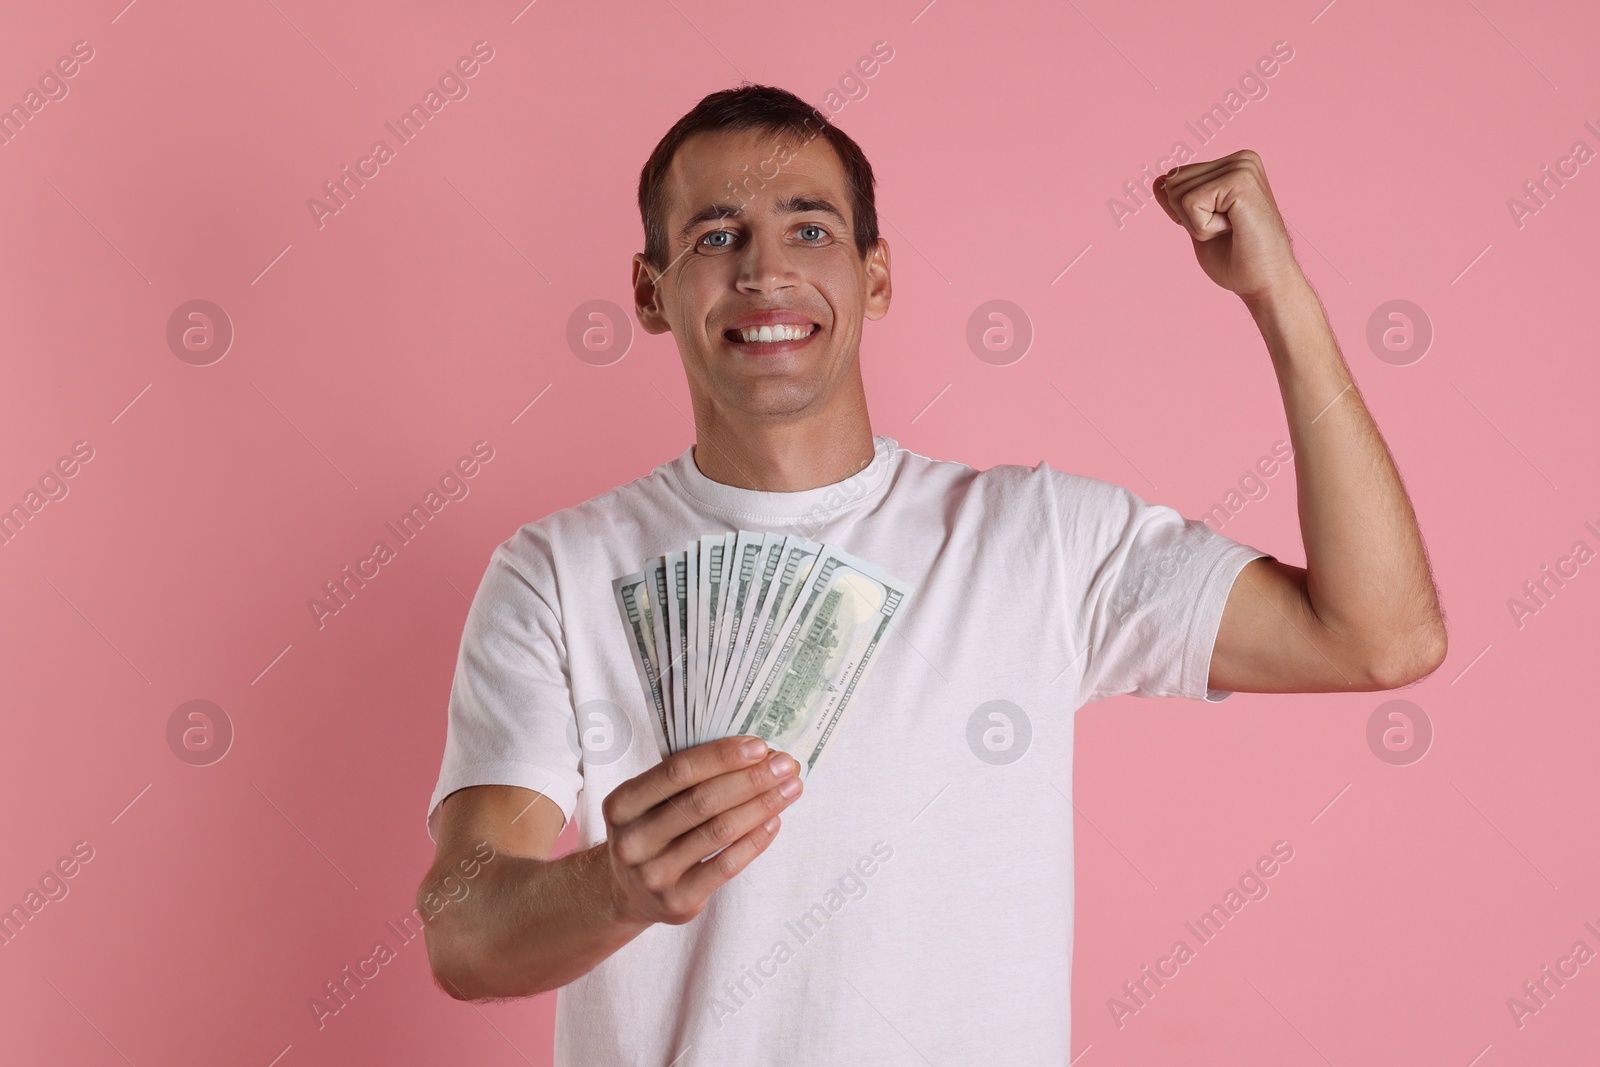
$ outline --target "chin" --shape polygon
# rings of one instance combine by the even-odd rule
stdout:
[[[782,383],[768,382],[752,387],[734,388],[724,393],[723,400],[726,407],[752,417],[782,417],[800,413],[816,405],[821,391],[790,382]]]

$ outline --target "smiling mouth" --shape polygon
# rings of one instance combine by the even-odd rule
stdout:
[[[736,344],[756,346],[774,346],[797,343],[807,340],[821,330],[819,324],[811,324],[804,326],[785,324],[777,326],[766,326],[743,329],[730,329],[723,332],[724,339]]]

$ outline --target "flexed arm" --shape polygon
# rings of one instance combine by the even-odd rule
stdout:
[[[1350,374],[1317,296],[1296,261],[1259,155],[1245,149],[1223,158],[1181,166],[1155,183],[1155,195],[1169,216],[1189,233],[1198,262],[1213,281],[1241,298],[1262,333],[1280,386],[1294,452],[1300,523],[1307,564],[1303,569],[1271,559],[1255,559],[1241,570],[1226,603],[1212,658],[1209,685],[1218,690],[1257,692],[1373,691],[1406,685],[1431,673],[1445,659],[1447,640],[1440,604],[1413,509],[1390,454]]]

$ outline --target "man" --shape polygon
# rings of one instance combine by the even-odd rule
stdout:
[[[558,987],[557,1064],[1067,1063],[1073,907],[1072,720],[1081,704],[1122,693],[1222,701],[1232,692],[1366,691],[1407,685],[1438,667],[1447,647],[1439,605],[1410,502],[1292,251],[1258,156],[1248,151],[1175,169],[1156,191],[1213,281],[1239,296],[1260,328],[1282,391],[1294,452],[1307,568],[1296,568],[1106,482],[1036,466],[971,467],[914,454],[870,429],[858,358],[863,320],[883,318],[891,301],[889,243],[877,235],[872,169],[853,141],[788,92],[747,85],[708,96],[662,139],[638,187],[647,248],[633,260],[636,315],[649,333],[673,333],[693,398],[696,445],[642,478],[525,526],[494,552],[466,624],[450,702],[446,752],[428,818],[439,849],[424,892],[483,841],[494,848],[465,895],[431,920],[426,937],[435,978],[458,999],[526,996]],[[609,582],[692,538],[741,528],[803,534],[879,565],[916,590],[826,756],[800,789],[792,760],[746,737],[714,741],[659,759]],[[633,740],[623,757],[599,766],[569,741],[577,708],[604,699],[622,708]],[[997,765],[971,737],[1026,728],[1026,759]],[[575,814],[581,846],[552,861],[554,841]],[[761,342],[747,327],[793,323],[791,339]]]

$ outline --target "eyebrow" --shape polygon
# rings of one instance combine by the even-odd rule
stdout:
[[[773,201],[773,215],[813,212],[820,212],[836,217],[841,225],[848,226],[848,221],[842,211],[829,200],[823,197],[794,194]],[[704,207],[692,215],[677,234],[679,240],[687,238],[692,231],[705,222],[728,218],[740,218],[744,216],[743,206],[724,203],[718,203]]]

